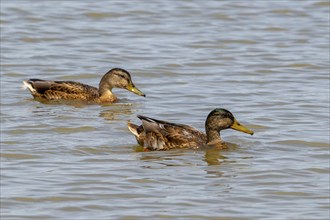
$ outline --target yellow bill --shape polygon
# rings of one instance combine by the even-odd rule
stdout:
[[[246,133],[250,134],[251,135],[255,134],[254,133],[254,132],[243,125],[241,124],[235,119],[233,125],[230,126],[232,129]]]
[[[135,84],[130,84],[125,88],[128,90],[138,95],[143,96],[145,97],[146,95],[137,88],[133,85]]]

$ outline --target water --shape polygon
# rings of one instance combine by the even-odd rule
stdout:
[[[17,1],[1,0],[1,219],[329,219],[329,3],[325,1],[201,1],[194,0],[172,1],[47,1],[35,0]],[[139,122],[135,114],[141,114],[165,120],[188,124],[204,131],[204,121],[208,113],[216,107],[226,108],[233,112],[237,119],[255,131],[254,137],[231,130],[222,131],[222,137],[230,143],[230,149],[225,151],[174,150],[166,152],[140,152],[135,140],[126,127],[127,121]],[[73,80],[97,86],[102,75],[114,66],[129,70],[137,87],[147,94],[146,99],[120,89],[114,90],[121,101],[112,105],[52,105],[34,101],[28,92],[20,89],[21,81],[30,78]]]

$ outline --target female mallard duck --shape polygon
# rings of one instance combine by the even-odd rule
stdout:
[[[101,80],[98,88],[77,82],[69,81],[49,81],[37,79],[30,79],[22,82],[26,88],[28,88],[34,98],[38,98],[48,100],[77,100],[86,102],[91,103],[111,103],[117,100],[116,96],[112,92],[112,88],[123,88],[128,90],[136,94],[141,96],[145,96],[134,84],[128,71],[120,68],[113,68],[104,75]]]
[[[137,117],[142,121],[142,125],[139,126],[128,122],[128,129],[135,135],[137,142],[147,150],[168,150],[174,148],[189,148],[196,149],[202,147],[214,147],[222,149],[227,148],[226,146],[220,137],[220,131],[229,128],[253,135],[254,132],[238,122],[235,118],[232,113],[225,109],[217,108],[210,112],[205,123],[206,134],[203,133],[188,125],[178,124],[162,121],[139,115]]]

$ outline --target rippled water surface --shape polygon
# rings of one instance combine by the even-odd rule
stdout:
[[[1,0],[1,219],[328,219],[329,214],[329,1],[218,1],[214,0],[150,1],[83,1]],[[140,152],[135,140],[126,127],[127,121],[139,122],[135,115],[140,114],[180,123],[186,123],[204,131],[204,121],[208,113],[216,107],[226,108],[233,112],[237,119],[255,131],[255,135],[251,136],[231,130],[222,131],[222,137],[230,143],[230,150],[175,150],[164,152]],[[137,87],[147,94],[146,99],[120,89],[114,90],[121,101],[112,105],[48,104],[34,101],[28,91],[21,90],[21,81],[30,78],[73,80],[97,86],[102,75],[113,67],[122,67],[130,72]]]

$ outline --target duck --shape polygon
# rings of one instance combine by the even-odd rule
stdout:
[[[36,79],[29,79],[23,81],[23,87],[28,89],[34,98],[40,100],[54,101],[69,100],[74,100],[81,101],[89,103],[112,103],[117,101],[117,97],[112,91],[113,88],[122,88],[134,93],[134,94],[145,97],[146,95],[137,88],[132,81],[131,76],[129,72],[121,68],[113,68],[106,73],[101,79],[98,88],[78,82],[72,81],[55,81]]]
[[[201,148],[210,149],[208,148],[224,149],[228,148],[227,144],[220,138],[220,131],[230,128],[242,132],[252,135],[254,134],[254,132],[242,124],[239,123],[231,112],[222,108],[216,108],[210,112],[205,121],[205,128],[206,134],[188,125],[163,121],[140,115],[136,116],[142,121],[142,125],[137,125],[128,121],[127,125],[129,130],[135,137],[138,144],[142,146],[144,151],[161,151],[180,148],[184,148],[197,149]]]

